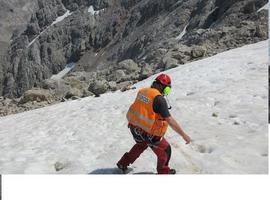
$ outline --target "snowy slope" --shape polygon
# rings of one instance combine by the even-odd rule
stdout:
[[[170,164],[181,174],[192,173],[268,173],[268,153],[267,112],[268,98],[267,51],[267,40],[259,43],[228,51],[215,56],[181,66],[167,71],[173,80],[173,91],[169,97],[172,107],[171,113],[180,123],[185,131],[191,136],[194,141],[191,145],[185,145],[181,137],[169,129],[166,137],[172,146],[172,156]],[[127,127],[125,115],[130,104],[134,100],[137,90],[131,90],[123,93],[119,91],[102,95],[98,98],[90,97],[75,101],[67,102],[36,110],[0,118],[0,173],[80,173],[84,174],[113,173],[115,164],[124,152],[128,150],[134,143]],[[149,148],[132,166],[135,173],[155,172],[156,162],[155,156]],[[136,84],[137,89],[141,87],[149,86],[156,75]],[[56,172],[54,166],[57,161],[65,166],[61,171]]]

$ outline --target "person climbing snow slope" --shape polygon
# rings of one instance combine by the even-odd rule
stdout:
[[[127,113],[128,126],[136,143],[128,153],[127,151],[117,163],[117,167],[125,173],[128,169],[127,167],[132,164],[149,146],[157,156],[157,170],[158,174],[175,174],[177,170],[169,168],[169,163],[171,155],[171,146],[164,137],[167,129],[168,125],[176,132],[189,144],[191,141],[190,137],[185,133],[175,119],[171,115],[169,111],[168,105],[164,96],[167,96],[171,91],[171,78],[165,74],[161,74],[156,77],[150,88],[146,88],[140,89],[134,102],[130,107]]]

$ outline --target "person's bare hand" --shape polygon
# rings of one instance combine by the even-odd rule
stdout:
[[[183,138],[186,142],[186,144],[189,144],[191,142],[191,138],[187,135],[186,134],[182,136]]]

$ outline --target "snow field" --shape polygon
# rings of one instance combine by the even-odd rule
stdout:
[[[268,76],[267,59],[268,40],[228,51],[209,58],[179,66],[166,72],[173,79],[172,92],[168,97],[172,106],[171,114],[193,140],[192,144],[185,145],[183,139],[170,129],[165,136],[173,148],[170,166],[176,169],[179,174],[264,174],[268,173]],[[129,106],[133,102],[139,88],[150,86],[156,75],[136,84],[137,89],[124,92],[105,93],[98,98],[90,97],[74,101],[66,102],[40,109],[0,118],[0,170],[1,174],[14,173],[35,173],[94,174],[115,173],[115,164],[125,152],[131,148],[134,142],[128,129],[125,116]],[[133,165],[133,173],[142,173],[155,172],[156,164],[156,158],[149,148]],[[54,170],[56,161],[62,163],[64,168],[59,171]]]

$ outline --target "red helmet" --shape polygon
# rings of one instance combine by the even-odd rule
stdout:
[[[164,74],[159,74],[161,75],[157,76],[155,80],[158,81],[163,85],[167,86],[171,86],[171,79],[168,75]]]

